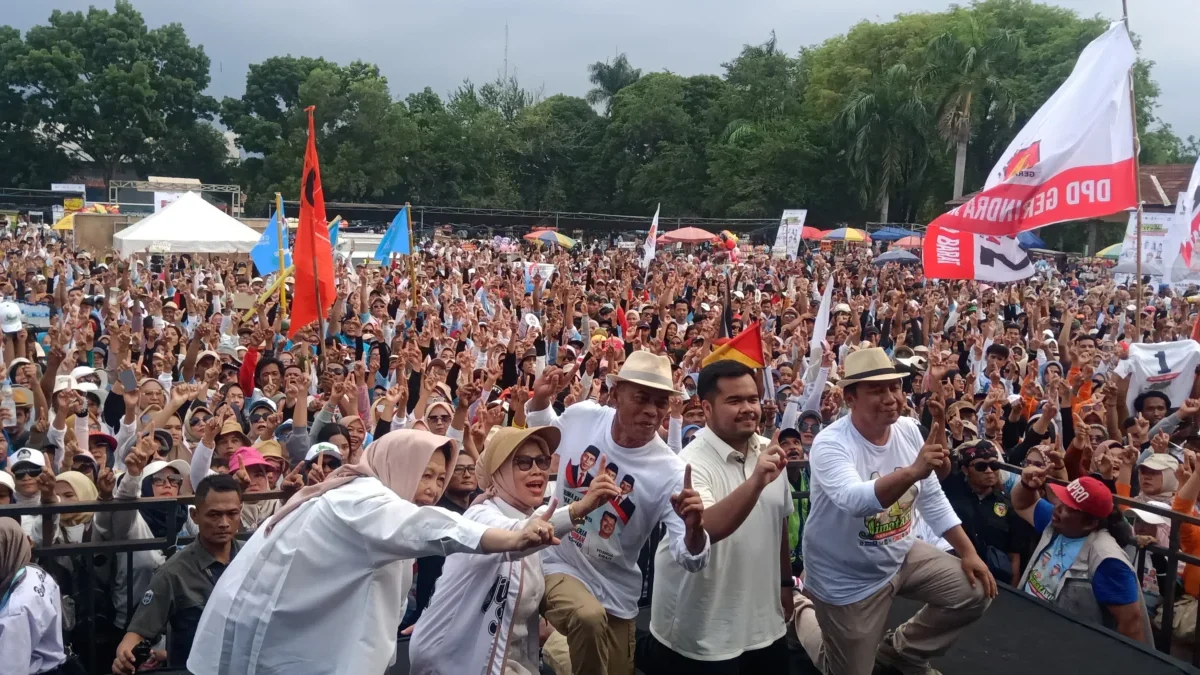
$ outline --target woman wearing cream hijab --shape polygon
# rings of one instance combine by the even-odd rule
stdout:
[[[549,522],[536,520],[517,530],[490,528],[436,507],[416,505],[436,502],[445,486],[448,466],[453,466],[458,450],[451,439],[420,431],[400,430],[388,433],[368,447],[359,463],[343,465],[320,484],[305,487],[244,545],[215,586],[198,625],[187,669],[195,675],[246,675],[291,672],[298,667],[307,675],[383,673],[392,661],[397,632],[412,581],[412,559],[428,555],[522,551],[555,541]]]
[[[75,471],[66,471],[56,477],[55,492],[61,502],[86,502],[98,500],[98,491],[96,487],[88,477],[82,473]],[[79,543],[89,540],[88,534],[91,528],[93,513],[89,512],[81,513],[64,513],[59,515],[59,521],[64,541],[71,543]]]
[[[539,672],[539,608],[545,588],[540,555],[533,549],[517,554],[501,553],[483,556],[451,555],[446,561],[430,604],[416,625],[410,645],[411,672],[415,675],[474,675],[478,674],[531,675]],[[499,429],[488,442],[478,462],[477,479],[486,492],[463,514],[466,519],[492,527],[516,531],[538,520],[553,525],[555,536],[565,536],[589,513],[621,494],[612,478],[600,470],[583,499],[565,508],[542,506],[553,453],[562,435],[556,427],[510,428]],[[484,612],[463,612],[464,607],[484,607]]]

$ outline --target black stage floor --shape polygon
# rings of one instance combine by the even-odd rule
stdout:
[[[1180,673],[1200,674],[1200,670],[1157,654],[1149,654],[1107,631],[1078,623],[1032,600],[1004,588],[981,621],[969,629],[952,651],[932,664],[946,675],[1012,675],[1016,673],[1066,673],[1161,675]],[[914,613],[919,604],[898,598],[893,607],[889,620],[889,628],[898,625]],[[407,675],[407,643],[401,642],[397,662],[389,675]],[[816,673],[801,652],[797,655],[790,675]],[[647,611],[639,619],[640,628],[645,628],[650,616]]]

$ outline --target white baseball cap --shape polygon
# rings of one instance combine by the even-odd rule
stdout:
[[[314,461],[317,456],[321,454],[328,454],[335,457],[340,461],[344,460],[342,454],[336,445],[326,442],[321,442],[311,446],[306,455],[305,461]]]
[[[15,480],[13,476],[4,470],[0,470],[0,484],[8,487],[11,493],[15,493],[16,486],[15,485]]]
[[[30,463],[44,469],[46,466],[45,456],[41,451],[33,448],[23,447],[9,457],[9,466],[14,468],[17,464],[24,463]]]
[[[17,333],[22,327],[22,314],[19,306],[14,302],[6,302],[0,303],[0,331],[7,333]]]

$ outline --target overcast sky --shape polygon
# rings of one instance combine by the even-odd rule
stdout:
[[[467,77],[478,83],[492,79],[504,68],[505,23],[509,34],[508,63],[526,88],[544,87],[544,94],[564,93],[582,95],[587,91],[586,65],[624,51],[634,65],[646,72],[666,69],[683,75],[720,72],[720,64],[735,56],[743,44],[763,42],[774,29],[781,47],[792,53],[850,29],[859,20],[886,21],[898,13],[943,10],[952,4],[946,0],[679,0],[444,0],[416,2],[401,0],[133,0],[151,26],[180,21],[192,42],[202,44],[212,61],[212,95],[241,95],[248,65],[279,54],[322,56],[344,64],[358,58],[380,65],[396,98],[428,86],[445,95]],[[1200,91],[1195,86],[1200,50],[1195,31],[1200,24],[1200,0],[1132,0],[1131,26],[1142,38],[1142,56],[1156,62],[1153,73],[1161,88],[1159,116],[1171,123],[1180,136],[1200,135]],[[90,4],[112,6],[101,0],[0,0],[5,10],[0,20],[23,30],[46,21],[52,9],[83,10]],[[1051,0],[1086,16],[1119,17],[1121,0]]]

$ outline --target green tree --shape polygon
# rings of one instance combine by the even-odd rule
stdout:
[[[860,180],[860,200],[877,205],[879,209],[879,222],[889,222],[889,208],[892,191],[905,182],[920,180],[929,164],[930,151],[929,144],[930,110],[916,79],[904,64],[895,64],[852,93],[839,113],[836,121],[846,135],[846,156],[853,172]]]
[[[1001,73],[1012,72],[1016,54],[1020,47],[1020,39],[1015,31],[1005,29],[989,31],[984,29],[974,17],[968,15],[961,28],[940,33],[930,44],[928,49],[930,60],[924,76],[927,81],[944,90],[937,125],[939,136],[956,149],[953,190],[954,199],[962,197],[966,169],[967,149],[972,131],[973,115],[994,116],[1003,125],[1011,125],[1015,117],[1015,103],[1011,92]]]
[[[642,74],[641,70],[632,67],[625,54],[621,53],[611,62],[595,62],[589,66],[589,80],[594,86],[586,95],[587,102],[592,105],[599,105],[603,104],[606,116],[611,112],[613,101],[616,95],[620,90],[633,84],[639,80]]]
[[[201,47],[191,45],[180,24],[169,24],[152,30],[127,0],[118,0],[113,11],[91,8],[86,13],[53,11],[47,25],[31,27],[19,49],[10,43],[5,55],[4,80],[21,88],[27,123],[55,147],[66,149],[98,167],[108,181],[124,162],[145,162],[157,147],[172,147],[174,133],[194,133],[197,121],[210,119],[216,107],[215,101],[202,93],[209,83],[209,60]]]

